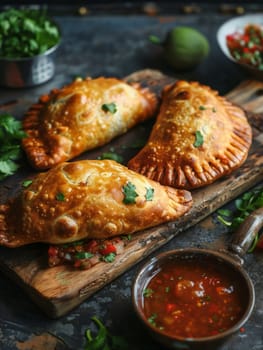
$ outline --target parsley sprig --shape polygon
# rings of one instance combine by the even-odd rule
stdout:
[[[19,167],[19,160],[21,159],[22,153],[20,143],[22,138],[26,137],[25,133],[22,129],[21,122],[17,120],[9,114],[2,114],[0,117],[0,181],[9,176],[15,173]]]
[[[85,350],[128,350],[128,345],[126,341],[122,336],[118,336],[112,335],[99,319],[95,316],[93,316],[92,319],[96,324],[98,327],[98,331],[97,336],[93,337],[90,329],[87,329],[85,333],[86,339],[86,343],[84,349]]]
[[[245,193],[241,197],[236,199],[234,203],[234,210],[224,209],[219,209],[217,212],[218,216],[217,217],[220,222],[229,227],[231,232],[235,231],[253,211],[259,208],[263,207],[263,187],[259,187]],[[249,251],[252,252],[256,245],[260,234],[259,231]]]

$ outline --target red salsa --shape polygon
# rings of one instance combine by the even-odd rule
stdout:
[[[248,65],[263,71],[263,29],[261,26],[253,24],[249,24],[245,26],[243,31],[241,32],[238,31],[232,34],[227,35],[226,38],[227,45],[230,52],[234,59],[240,63]]]
[[[170,336],[176,336],[186,338],[199,338],[213,336],[232,327],[241,318],[245,311],[244,308],[246,304],[243,300],[244,296],[236,276],[232,270],[225,267],[227,266],[219,262],[217,264],[211,263],[212,259],[202,257],[202,259],[197,258],[183,259],[174,259],[163,265],[157,273],[150,279],[143,292],[143,307],[146,317],[151,324]]]
[[[120,237],[116,237],[109,239],[90,239],[59,245],[50,245],[48,251],[48,263],[50,267],[66,264],[68,264],[74,267],[84,269],[88,269],[102,261],[107,262],[114,262],[116,255],[120,254],[124,250],[125,242],[127,241],[126,236],[121,238]]]

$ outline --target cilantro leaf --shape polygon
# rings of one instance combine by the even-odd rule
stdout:
[[[20,143],[22,138],[27,137],[22,128],[21,122],[17,120],[9,114],[2,114],[0,117],[0,180],[3,180],[4,178],[14,174],[20,166],[19,164],[22,154],[21,147]]]
[[[24,182],[23,180],[22,186],[25,188],[29,187],[32,183],[34,181],[32,180],[25,180]]]
[[[154,293],[153,289],[149,288],[145,288],[143,291],[143,296],[147,298],[152,296]]]
[[[104,112],[109,112],[113,114],[117,112],[117,108],[116,104],[112,102],[113,103],[103,104],[101,107]]]
[[[112,252],[108,254],[104,256],[103,255],[101,259],[105,262],[109,262],[110,263],[114,261],[116,257],[116,254]]]
[[[263,187],[261,188],[256,188],[253,190],[245,193],[234,201],[235,208],[231,211],[226,209],[219,209],[217,212],[218,215],[217,218],[220,222],[229,227],[231,232],[235,231],[253,211],[259,208],[263,207]],[[251,247],[248,252],[252,252],[256,246],[260,232],[259,231]]]
[[[90,252],[80,251],[82,252],[78,252],[75,254],[75,258],[80,259],[89,259],[93,257],[95,255]]]
[[[11,160],[0,160],[0,180],[2,180],[6,177],[12,175],[16,172],[19,167],[16,163]]]
[[[61,201],[65,201],[65,195],[62,193],[60,192],[56,194],[56,200]]]
[[[123,190],[124,196],[123,203],[128,204],[132,204],[136,202],[136,197],[138,197],[138,194],[137,194],[135,185],[130,182],[128,182],[127,185],[123,186]]]
[[[202,146],[204,141],[202,133],[198,130],[197,130],[195,134],[195,141],[193,145],[195,145],[193,146],[197,148],[201,146]]]
[[[96,324],[98,327],[98,331],[97,336],[93,337],[90,329],[86,330],[85,334],[86,338],[86,343],[84,349],[85,350],[128,350],[128,345],[125,338],[121,336],[112,335],[99,319],[95,316],[93,316],[92,319]]]
[[[152,201],[153,199],[154,193],[154,189],[152,187],[148,187],[147,189],[146,187],[146,193],[145,195],[146,201]]]

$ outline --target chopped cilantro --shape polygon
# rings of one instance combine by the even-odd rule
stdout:
[[[106,254],[108,255],[102,256],[102,257],[101,259],[106,262],[109,262],[110,263],[114,261],[116,257],[116,254],[112,252],[113,253]]]
[[[157,317],[157,314],[155,313],[153,314],[148,318],[148,322],[154,326],[156,326],[156,322],[155,321]]]
[[[130,182],[128,182],[127,185],[123,186],[123,190],[124,196],[123,203],[128,204],[132,204],[136,202],[136,197],[138,197],[138,194],[137,194],[135,185]]]
[[[193,145],[195,145],[193,146],[197,148],[201,146],[202,146],[204,141],[202,133],[198,130],[197,130],[195,134],[195,141]]]
[[[206,107],[201,105],[200,107],[199,105],[199,110],[206,110]]]
[[[152,296],[154,292],[151,288],[145,288],[143,291],[143,296],[147,298]]]
[[[104,112],[109,112],[113,114],[117,112],[117,108],[116,104],[112,102],[112,103],[105,104],[101,105],[103,106],[101,107]]]
[[[75,258],[80,259],[89,259],[95,255],[90,252],[86,252],[82,251],[83,252],[78,252],[75,254]]]
[[[148,188],[146,188],[146,193],[145,195],[146,201],[152,201],[153,199],[154,193],[154,189],[150,187]]]
[[[56,194],[56,200],[61,201],[65,201],[65,195],[62,193],[60,192]]]
[[[32,183],[34,181],[30,180],[25,180],[24,182],[23,180],[22,186],[25,188],[29,187]]]

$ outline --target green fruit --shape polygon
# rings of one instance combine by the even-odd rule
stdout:
[[[209,44],[205,36],[198,31],[190,27],[182,26],[180,27],[176,27],[167,33],[167,35],[163,44],[164,56],[168,64],[177,70],[186,70],[194,68],[197,65],[208,55],[210,49]]]

